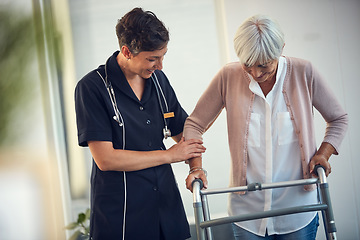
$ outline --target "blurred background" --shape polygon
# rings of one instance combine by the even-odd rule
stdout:
[[[341,148],[340,155],[331,158],[333,172],[328,179],[339,239],[360,239],[360,176],[357,172],[360,168],[360,162],[355,151],[358,143],[360,112],[358,101],[359,78],[357,62],[360,55],[360,0],[354,0],[252,1],[238,0],[175,0],[132,1],[110,0],[99,1],[91,0],[0,0],[0,212],[0,240],[34,239],[68,239],[72,232],[63,227],[77,219],[77,214],[89,207],[89,187],[91,156],[87,148],[80,148],[77,144],[77,135],[74,105],[74,89],[78,80],[87,73],[103,63],[118,48],[115,30],[116,21],[134,7],[141,7],[145,10],[151,10],[163,21],[170,31],[169,49],[164,62],[164,70],[171,82],[184,109],[190,114],[202,92],[222,65],[238,59],[233,50],[232,39],[238,26],[247,18],[255,14],[267,14],[277,19],[285,34],[286,44],[283,55],[303,58],[311,61],[323,75],[345,109],[349,114],[349,129]],[[209,175],[209,188],[228,187],[230,159],[227,142],[227,131],[225,117],[223,112],[212,127],[203,137],[208,151],[204,154],[204,165]],[[184,188],[189,166],[179,162],[173,166],[190,224],[194,222],[191,193]],[[211,217],[227,216],[227,195],[209,197]],[[317,131],[315,135],[319,144],[322,140],[326,124],[315,110],[314,115]],[[319,229],[317,239],[325,239],[323,225]],[[173,140],[167,140],[166,145],[171,146]]]

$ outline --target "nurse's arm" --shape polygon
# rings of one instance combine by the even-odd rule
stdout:
[[[202,141],[191,139],[186,141],[182,138],[179,142],[167,150],[141,151],[135,151],[118,149],[114,149],[112,142],[100,141],[89,141],[88,145],[95,162],[101,171],[134,171],[148,168],[164,164],[169,164],[184,161],[190,158],[199,157],[205,152],[205,147],[202,146]]]

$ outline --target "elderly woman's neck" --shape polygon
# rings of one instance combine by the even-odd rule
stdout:
[[[265,97],[267,96],[267,95],[272,89],[275,84],[276,80],[276,73],[272,78],[266,81],[259,83],[259,85]]]

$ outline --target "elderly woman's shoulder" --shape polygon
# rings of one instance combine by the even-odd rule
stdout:
[[[224,70],[241,70],[242,68],[241,64],[239,63],[241,62],[236,61],[238,62],[230,62],[225,64],[222,68]]]
[[[222,66],[220,70],[219,71],[220,74],[224,74],[228,76],[230,75],[230,76],[234,74],[238,74],[244,71],[243,70],[243,69],[240,63],[241,62],[229,62]]]
[[[300,73],[304,72],[311,73],[315,70],[313,64],[308,60],[303,59],[294,57],[286,57],[287,61],[288,69],[290,69],[292,73],[293,72],[300,72]]]
[[[286,58],[288,62],[288,64],[296,66],[310,66],[312,65],[310,61],[305,59],[294,57],[286,57]]]

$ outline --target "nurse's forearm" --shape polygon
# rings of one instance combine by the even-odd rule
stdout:
[[[114,149],[111,142],[99,142],[89,142],[89,147],[93,157],[96,163],[100,170],[105,171],[134,171],[143,169],[171,162],[170,156],[163,151],[132,151],[126,150]]]
[[[140,170],[164,164],[168,164],[172,163],[172,159],[166,151],[159,150],[155,151],[136,151],[122,150],[114,149],[112,156],[114,157],[107,159],[109,160],[103,163],[104,171],[133,171]]]
[[[205,152],[205,148],[201,144],[203,143],[199,140],[191,140],[184,142],[183,140],[178,143],[167,150],[147,151],[132,151],[128,150],[114,149],[111,142],[97,141],[89,142],[88,144],[92,155],[99,169],[103,171],[134,171],[148,168],[161,165],[184,161],[190,158],[201,156],[202,153]]]

